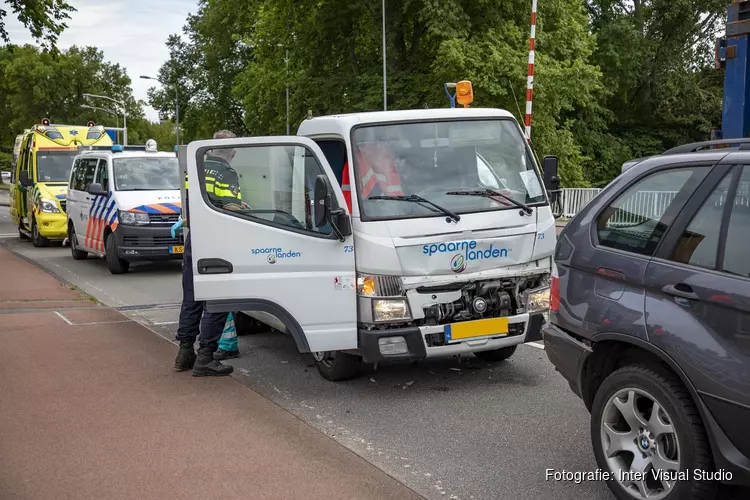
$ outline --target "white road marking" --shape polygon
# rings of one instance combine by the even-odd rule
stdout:
[[[74,326],[74,322],[73,324],[68,318],[67,319],[64,315],[57,311],[55,311],[55,314],[65,321],[68,325]]]
[[[4,234],[0,234],[0,238],[9,238],[18,237],[18,233],[2,233]]]
[[[167,321],[163,322],[154,322],[150,324],[157,326],[174,324],[178,324],[180,322],[178,321]]]
[[[525,344],[539,349],[545,349],[545,345],[534,342],[529,342]]]

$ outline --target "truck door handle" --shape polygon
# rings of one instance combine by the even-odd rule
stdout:
[[[233,267],[231,263],[222,259],[212,258],[198,259],[198,274],[227,274],[233,272]]]
[[[679,298],[693,300],[700,300],[699,296],[694,292],[691,286],[683,283],[679,283],[675,285],[667,285],[662,288],[662,291],[666,294]]]

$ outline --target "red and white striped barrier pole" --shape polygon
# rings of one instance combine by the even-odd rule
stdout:
[[[530,142],[531,136],[532,99],[533,92],[534,74],[535,46],[536,21],[537,15],[537,0],[532,0],[531,27],[530,32],[527,85],[526,100],[525,129],[528,142]]]

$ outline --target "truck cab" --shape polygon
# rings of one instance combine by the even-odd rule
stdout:
[[[184,249],[182,235],[171,236],[171,226],[177,222],[181,212],[180,189],[181,181],[176,155],[172,152],[158,152],[156,142],[150,139],[145,146],[116,146],[85,151],[75,157],[70,175],[68,190],[68,237],[73,258],[77,260],[86,259],[89,254],[105,259],[111,274],[127,273],[131,262],[181,259]]]
[[[355,377],[362,361],[376,363],[471,353],[490,362],[509,358],[520,343],[540,340],[543,316],[548,307],[551,260],[556,240],[555,222],[536,160],[516,120],[505,110],[472,108],[357,113],[306,119],[295,136],[194,141],[179,153],[191,180],[188,213],[192,235],[195,299],[207,301],[208,311],[241,311],[292,336],[301,352],[312,352],[321,375],[333,381]],[[211,205],[205,190],[204,158],[221,149],[239,175],[245,209],[233,212]],[[556,158],[545,159],[549,179],[556,175]]]

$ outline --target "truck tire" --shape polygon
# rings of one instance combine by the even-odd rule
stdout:
[[[50,240],[40,235],[39,232],[38,226],[35,219],[32,219],[32,226],[31,230],[32,236],[32,244],[36,247],[48,247],[50,243]]]
[[[330,381],[343,381],[358,377],[361,373],[362,359],[360,356],[349,354],[339,351],[329,351],[327,352],[317,352],[313,353],[317,368],[321,376]]]
[[[475,352],[474,355],[478,358],[483,361],[490,362],[498,362],[503,361],[511,357],[515,352],[518,346],[514,345],[498,349],[483,351]]]
[[[77,244],[77,238],[73,224],[71,223],[68,229],[68,240],[70,245],[72,257],[75,260],[85,260],[88,256],[88,252],[78,249]]]
[[[124,274],[129,270],[130,262],[119,258],[117,252],[117,245],[114,233],[110,233],[107,237],[105,248],[106,253],[105,257],[108,268],[112,274]]]
[[[270,330],[270,327],[266,326],[255,319],[241,312],[235,312],[234,316],[237,335],[240,336],[265,332]]]

